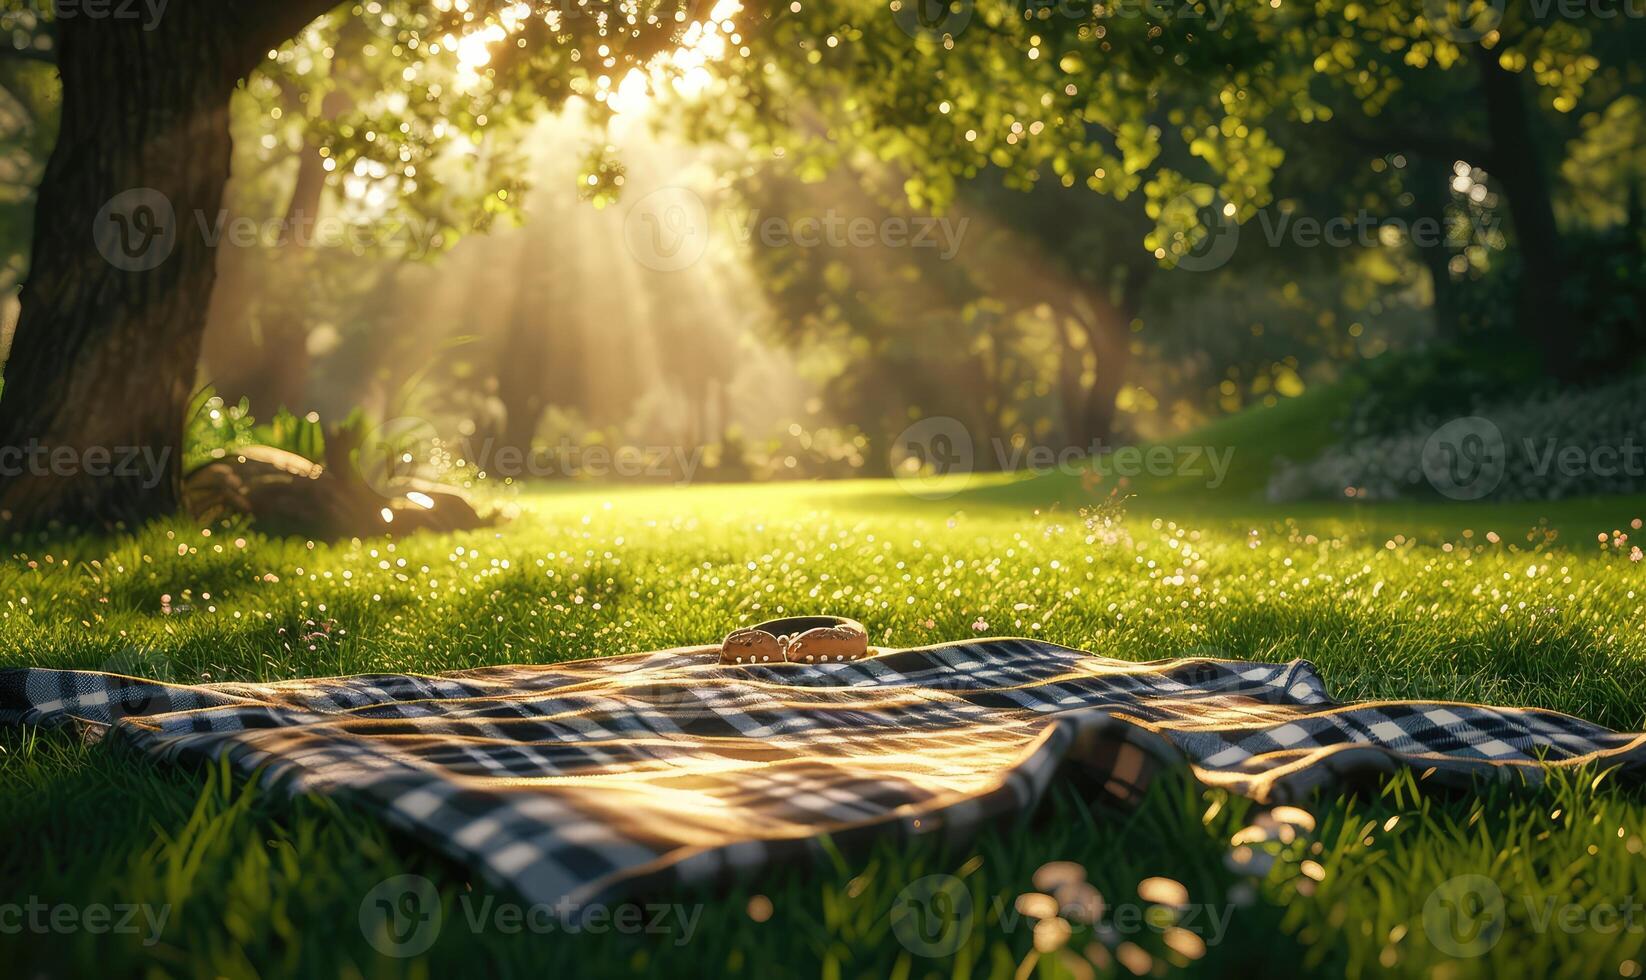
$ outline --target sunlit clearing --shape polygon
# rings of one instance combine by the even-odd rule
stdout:
[[[408,265],[395,276],[393,371],[409,377],[443,361],[442,347],[459,334],[495,335],[505,356],[481,367],[504,390],[518,373],[554,393],[536,440],[552,447],[588,428],[619,431],[636,445],[698,447],[716,443],[728,430],[763,439],[805,415],[814,390],[797,375],[792,356],[754,327],[772,316],[750,263],[741,227],[702,150],[691,149],[640,124],[609,132],[590,123],[587,101],[573,100],[560,115],[542,120],[523,144],[531,189],[524,198],[523,225],[468,237],[434,263]],[[611,156],[622,163],[621,197],[602,209],[578,198],[579,159],[564,150],[598,141],[610,143]],[[696,257],[691,263],[662,268],[644,247],[653,214],[666,221],[679,216],[691,224],[681,243]],[[493,401],[484,396],[448,406],[477,431],[488,427]]]

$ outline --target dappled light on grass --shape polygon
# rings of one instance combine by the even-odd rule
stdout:
[[[507,527],[459,535],[312,543],[233,529],[154,528],[130,539],[23,545],[0,567],[0,642],[6,662],[105,669],[194,683],[547,662],[716,641],[732,628],[790,613],[826,610],[862,619],[878,645],[911,645],[988,634],[1027,634],[1129,660],[1190,656],[1314,660],[1338,698],[1450,698],[1557,708],[1624,730],[1643,727],[1641,572],[1612,533],[1633,534],[1628,510],[1556,534],[1492,508],[1454,508],[1448,521],[1393,530],[1338,516],[1297,519],[1262,510],[1200,522],[1112,512],[1094,522],[1052,506],[959,508],[937,501],[883,513],[873,485],[560,492],[524,495],[521,518]],[[758,889],[702,897],[702,927],[668,955],[626,936],[541,937],[451,928],[431,952],[433,969],[487,961],[662,976],[688,969],[762,975],[819,957],[847,976],[932,968],[1009,976],[1024,964],[1231,969],[1412,970],[1455,964],[1424,933],[1425,898],[1450,878],[1489,871],[1508,898],[1509,927],[1481,967],[1543,969],[1577,961],[1608,975],[1639,955],[1610,935],[1535,931],[1533,917],[1578,874],[1595,900],[1641,893],[1646,818],[1635,797],[1584,771],[1521,794],[1505,786],[1458,801],[1418,793],[1420,773],[1396,777],[1381,793],[1271,809],[1171,778],[1133,814],[1091,808],[1073,788],[1060,789],[1030,824],[987,834],[974,848],[886,847],[760,881]],[[216,936],[231,917],[241,948],[319,968],[339,952],[379,964],[352,922],[332,914],[405,867],[436,880],[457,918],[476,885],[379,827],[313,801],[294,806],[199,784],[194,774],[126,762],[55,735],[0,731],[0,809],[10,825],[39,827],[44,847],[65,855],[60,890],[88,895],[111,886],[138,900],[175,900],[175,928]],[[934,959],[909,952],[887,918],[910,884],[933,874],[953,877],[982,914],[957,948]],[[70,945],[63,954],[102,964],[147,962],[144,948]],[[122,785],[130,802],[115,817],[83,800]],[[179,862],[197,846],[204,856],[181,885]],[[150,850],[155,825],[174,843]]]
[[[868,623],[876,645],[915,645],[988,633],[1031,636],[1136,661],[1191,655],[1316,662],[1338,697],[1433,698],[1554,707],[1624,731],[1642,727],[1640,611],[1641,569],[1611,533],[1627,534],[1633,519],[1617,511],[1600,532],[1501,525],[1493,511],[1459,511],[1451,528],[1399,532],[1337,518],[1287,519],[1261,512],[1199,523],[1138,513],[1095,523],[1061,510],[953,509],[938,501],[880,517],[846,485],[827,488],[585,491],[522,497],[522,515],[512,525],[460,535],[321,543],[266,539],[252,531],[157,528],[111,546],[93,541],[20,549],[0,573],[0,638],[9,662],[96,668],[130,646],[176,662],[179,679],[261,680],[379,670],[446,670],[501,663],[552,661],[717,641],[732,629],[776,617],[824,610]],[[310,622],[334,624],[323,641],[294,643]]]

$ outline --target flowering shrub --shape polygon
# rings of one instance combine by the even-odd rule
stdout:
[[[1395,434],[1348,439],[1307,462],[1277,460],[1268,485],[1268,497],[1275,502],[1346,497],[1373,500],[1433,498],[1511,500],[1551,500],[1582,496],[1646,491],[1646,377],[1635,377],[1601,387],[1539,395],[1477,407],[1470,416],[1422,422]]]

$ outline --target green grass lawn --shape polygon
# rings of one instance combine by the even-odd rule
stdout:
[[[190,683],[558,661],[715,641],[733,627],[796,612],[833,612],[864,620],[882,645],[914,645],[982,634],[1033,636],[1135,661],[1191,654],[1316,662],[1339,698],[1442,698],[1561,709],[1622,729],[1646,730],[1646,565],[1596,539],[1646,514],[1646,500],[1589,501],[1557,506],[1261,507],[1240,494],[1139,498],[1116,527],[1088,524],[1079,507],[1095,494],[1071,479],[977,480],[947,500],[914,500],[891,482],[678,490],[569,489],[521,497],[519,517],[504,528],[456,536],[318,544],[270,540],[232,529],[154,528],[124,540],[24,542],[0,566],[0,664],[117,669]],[[261,794],[219,772],[167,767],[57,733],[0,731],[0,960],[9,974],[438,976],[481,969],[536,976],[1085,976],[1179,969],[1221,975],[1402,973],[1443,976],[1638,976],[1646,956],[1646,796],[1589,771],[1534,789],[1489,788],[1463,799],[1422,797],[1404,777],[1369,795],[1314,800],[1315,831],[1282,846],[1265,878],[1237,874],[1224,862],[1250,806],[1175,777],[1134,813],[1092,808],[1066,787],[1031,818],[993,830],[967,849],[884,849],[770,875],[734,891],[645,897],[644,903],[674,905],[661,932],[538,935],[492,913],[511,900],[345,807]],[[430,878],[442,895],[444,928],[426,956],[401,960],[376,953],[359,927],[359,907],[379,881],[408,872]],[[1114,911],[1102,936],[1081,927],[1061,952],[1036,954],[1034,925],[1013,907],[1048,861],[1079,861]],[[953,953],[928,958],[900,943],[891,912],[928,875],[953,875],[975,913]],[[1502,897],[1478,916],[1497,941],[1480,956],[1459,956],[1433,941],[1462,875],[1484,875]],[[93,905],[146,906],[135,935],[48,926]],[[1192,903],[1175,926],[1137,893],[1151,876],[1182,882]]]

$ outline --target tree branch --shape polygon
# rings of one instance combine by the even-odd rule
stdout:
[[[227,0],[191,0],[196,3],[218,3],[227,8],[224,12],[230,20],[242,25],[248,54],[260,60],[269,51],[278,48],[296,36],[306,27],[320,17],[344,5],[347,0]]]

